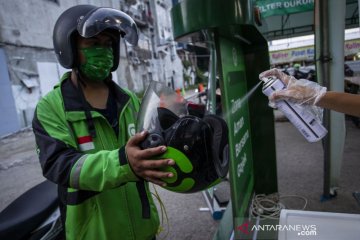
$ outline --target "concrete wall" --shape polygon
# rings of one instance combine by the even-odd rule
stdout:
[[[53,51],[52,34],[55,23],[60,14],[71,6],[82,4],[90,4],[98,6],[120,9],[120,5],[126,2],[122,0],[76,0],[72,1],[64,0],[0,0],[0,46],[4,51],[11,84],[12,94],[15,102],[17,117],[14,121],[20,122],[19,129],[30,125],[37,102],[45,93],[44,89],[52,88],[41,84],[55,84],[58,78],[64,70],[58,65],[56,57]],[[139,93],[143,92],[151,80],[171,82],[171,78],[175,80],[175,87],[182,87],[182,64],[175,52],[175,46],[171,41],[172,31],[169,11],[171,6],[171,1],[165,0],[166,5],[159,4],[158,1],[150,1],[153,19],[160,15],[161,23],[158,27],[156,19],[153,24],[141,29],[140,34],[141,44],[139,44],[140,50],[154,51],[158,57],[139,61],[129,55],[130,51],[135,51],[133,47],[121,40],[120,47],[120,66],[114,74],[120,86]],[[164,30],[166,34],[161,41],[157,35],[158,29]],[[45,81],[52,72],[50,82]],[[43,68],[50,65],[52,70]],[[138,0],[138,4],[143,4],[144,1]]]
[[[13,44],[19,46],[27,46],[53,49],[52,40],[52,33],[55,22],[62,12],[72,6],[80,4],[92,4],[98,6],[104,6],[113,7],[119,9],[119,1],[105,0],[74,0],[76,1],[59,0],[55,1],[51,0],[29,0],[25,1],[19,0],[1,0],[0,17],[0,41],[7,44]]]
[[[12,91],[15,101],[16,110],[21,127],[25,127],[31,124],[31,122],[36,105],[41,96],[39,76],[37,62],[51,62],[56,63],[57,61],[55,56],[52,50],[21,46],[5,45],[4,47],[7,57],[7,66],[12,85]]]
[[[155,19],[155,31],[156,35],[155,39],[156,45],[156,55],[158,59],[154,62],[153,71],[158,81],[164,82],[175,89],[184,87],[183,74],[183,66],[181,60],[176,52],[176,45],[173,39],[173,34],[171,21],[170,16],[170,10],[172,6],[172,0],[160,0],[158,1],[151,1],[153,5],[152,6],[153,11],[157,13],[154,17]]]
[[[1,114],[0,121],[0,136],[16,131],[20,128],[20,126],[15,109],[15,105],[13,95],[12,96],[11,84],[9,76],[7,69],[6,61],[6,57],[4,53],[4,49],[0,48],[0,105],[0,110]]]
[[[67,9],[72,6],[80,4],[89,4],[119,8],[119,1],[104,0],[98,1],[82,0],[72,1],[60,0],[56,1],[52,0],[29,0],[25,1],[17,0],[0,0],[0,46],[4,51],[7,65],[6,66],[10,81],[10,92],[15,103],[11,105],[16,114],[11,116],[11,121],[17,124],[9,128],[2,124],[0,127],[0,137],[9,134],[22,128],[30,125],[36,105],[42,95],[40,78],[39,63],[47,63],[57,65],[57,60],[53,51],[52,34],[55,23],[60,14]],[[7,111],[8,104],[0,107],[1,112]],[[59,75],[59,71],[57,73],[56,79]]]

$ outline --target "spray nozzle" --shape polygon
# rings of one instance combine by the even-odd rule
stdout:
[[[263,89],[264,89],[272,85],[277,79],[275,76],[269,76],[261,78],[261,80],[263,83]],[[281,79],[280,82],[282,83]]]
[[[262,82],[263,80],[264,84],[268,83],[268,82],[276,79],[276,77],[274,76],[268,76],[266,77],[262,77],[261,80]]]

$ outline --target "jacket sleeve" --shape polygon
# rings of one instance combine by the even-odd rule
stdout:
[[[70,127],[64,116],[62,111],[57,111],[44,99],[38,103],[34,116],[32,124],[36,142],[37,151],[44,176],[48,179],[64,187],[68,187],[83,190],[100,191],[117,187],[122,185],[130,181],[137,181],[138,179],[128,164],[125,153],[124,148],[109,151],[103,150],[90,154],[83,153],[77,150],[77,144]]]

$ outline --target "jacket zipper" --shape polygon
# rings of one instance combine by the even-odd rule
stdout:
[[[105,146],[105,144],[102,137],[103,134],[97,134],[97,135],[99,138],[101,145],[102,149],[106,149]],[[103,130],[102,127],[103,129],[101,122],[98,127],[96,123],[95,125],[95,129],[100,127],[101,129],[102,130]],[[102,115],[98,117],[104,120],[107,120],[102,116]],[[98,130],[97,132],[99,132]],[[100,131],[102,132],[104,131]]]
[[[101,115],[97,117],[101,118],[103,122],[104,120],[107,129],[105,130],[101,122],[100,124],[99,124],[102,131],[100,132],[111,132],[108,134],[112,135],[111,138],[111,146],[112,148],[116,148],[116,147],[113,142],[118,142],[117,139],[114,140],[114,138],[116,138],[116,134],[114,132],[110,124],[104,116],[100,114]],[[107,139],[105,143],[104,140],[102,136],[104,134],[98,134],[102,147],[102,149],[108,149],[104,147],[106,146],[104,145],[110,145],[108,140]],[[108,131],[108,129],[111,129],[111,131]],[[96,129],[96,124],[95,127]]]

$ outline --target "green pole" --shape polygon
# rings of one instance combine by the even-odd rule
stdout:
[[[253,21],[253,0],[248,0],[184,0],[172,7],[171,11],[175,40],[187,43],[189,39],[202,39],[208,47],[211,57],[209,66],[210,100],[209,110],[213,112],[215,104],[215,87],[216,75],[219,75],[223,116],[227,123],[229,132],[229,138],[230,162],[229,173],[231,196],[231,207],[226,210],[215,238],[220,239],[229,239],[232,232],[237,240],[242,237],[239,228],[249,216],[249,207],[254,194],[269,194],[277,191],[276,157],[273,109],[268,107],[268,100],[257,86],[259,82],[258,75],[263,71],[269,69],[269,59],[267,42],[258,30]],[[250,98],[246,98],[249,92],[253,92]]]

